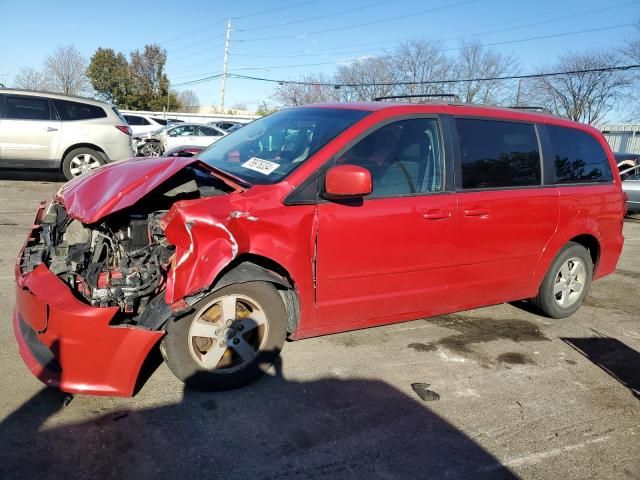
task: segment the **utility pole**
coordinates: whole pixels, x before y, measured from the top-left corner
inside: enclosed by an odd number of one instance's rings
[[[516,98],[516,105],[514,106],[519,106],[520,99],[521,85],[522,79],[520,79],[519,78],[518,83]]]
[[[228,54],[230,40],[231,28],[231,20],[229,17],[227,25],[226,38],[224,52],[223,66],[223,70],[221,80],[221,90],[220,105],[221,113],[224,113],[225,91],[225,87],[227,74]]]

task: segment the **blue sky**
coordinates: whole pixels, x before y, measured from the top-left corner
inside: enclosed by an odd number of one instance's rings
[[[528,2],[509,0],[370,0],[287,0],[267,2],[254,0],[213,2],[197,0],[186,2],[158,0],[152,2],[112,0],[108,2],[1,0],[2,24],[0,31],[0,82],[10,85],[21,67],[41,68],[44,57],[58,45],[73,44],[88,58],[99,47],[112,48],[127,53],[148,43],[160,43],[168,52],[167,72],[173,85],[216,74],[221,71],[226,18],[234,16],[229,59],[229,71],[277,79],[292,79],[311,72],[332,73],[339,63],[392,48],[400,40],[420,38],[441,40],[445,49],[456,49],[462,37],[486,44],[517,41],[491,47],[505,53],[512,53],[520,59],[524,69],[550,63],[565,52],[593,48],[617,47],[633,34],[634,27],[624,27],[522,42],[518,40],[640,22],[640,1],[610,0],[539,0]],[[252,108],[271,94],[274,85],[246,80],[228,79],[226,106],[241,102]],[[220,80],[175,88],[195,90],[204,105],[219,103]]]

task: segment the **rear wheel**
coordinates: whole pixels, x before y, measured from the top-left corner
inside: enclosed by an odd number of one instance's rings
[[[226,390],[246,385],[270,368],[277,358],[285,339],[287,314],[280,295],[272,284],[263,281],[231,285],[209,294],[195,305],[195,311],[187,317],[170,322],[166,327],[167,334],[163,340],[161,350],[169,368],[178,378],[191,387],[203,390]]]
[[[63,173],[67,180],[70,180],[81,175],[89,172],[98,168],[106,163],[106,157],[103,153],[93,149],[83,147],[70,151],[63,160],[62,167]]]
[[[553,318],[565,318],[576,312],[582,304],[590,288],[593,272],[593,263],[588,250],[578,243],[570,242],[558,255],[553,262],[542,283],[537,297],[532,302],[545,314]]]

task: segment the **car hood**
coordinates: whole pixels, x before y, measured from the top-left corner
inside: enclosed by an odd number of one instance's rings
[[[205,168],[211,170],[204,162],[192,157],[161,157],[151,158],[130,159],[109,164],[89,174],[78,177],[65,184],[55,195],[55,200],[64,206],[68,215],[73,218],[87,224],[95,223],[105,216],[130,206],[181,170],[188,166],[196,163]]]

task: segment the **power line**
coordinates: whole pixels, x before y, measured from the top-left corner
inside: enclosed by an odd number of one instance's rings
[[[228,18],[236,20],[257,16],[264,15],[287,9],[292,8],[317,1],[318,0],[304,0],[304,1],[268,10],[260,11],[244,15],[238,16],[226,17],[206,26],[189,32],[178,37],[158,42],[160,44],[165,44],[191,36],[226,22]]]
[[[157,43],[164,44],[174,42],[174,41],[183,39],[209,29],[220,24],[224,23],[227,19],[222,19],[218,21],[196,30],[193,30],[186,34],[167,40],[159,42]]]
[[[339,11],[332,13],[290,21],[275,24],[253,27],[248,30],[253,31],[262,30],[281,27],[295,24],[308,22],[332,17],[344,14],[373,8],[382,5],[397,2],[401,0],[385,0],[374,3]],[[237,30],[241,32],[246,30]]]
[[[444,6],[422,10],[405,14],[378,20],[367,22],[326,29],[300,34],[291,34],[267,37],[244,39],[235,40],[239,43],[243,43],[261,41],[298,37],[301,35],[311,35],[327,33],[365,26],[378,24],[409,17],[412,17],[425,14],[452,8],[476,2],[480,0],[464,0],[466,1],[459,2]]]
[[[551,19],[542,20],[530,23],[513,26],[496,30],[487,31],[461,36],[444,39],[444,41],[455,40],[478,36],[511,31],[529,27],[536,26],[557,21],[566,20],[601,12],[620,8],[632,5],[637,5],[639,2],[637,0],[620,4],[612,5],[602,8],[596,9],[574,14],[551,18]]]
[[[519,43],[535,40],[554,38],[586,33],[615,29],[639,25],[638,23],[625,24],[587,29],[569,32],[564,32],[553,34],[525,38],[491,43],[480,44],[477,46],[484,47],[495,46]],[[241,70],[268,70],[284,68],[295,68],[345,63],[358,59],[344,59],[339,61],[286,65],[279,65],[256,67],[237,67],[232,70],[236,71]],[[462,50],[468,47],[462,46],[438,50],[437,53]]]
[[[457,79],[405,82],[354,83],[349,84],[341,83],[315,82],[308,82],[292,80],[274,79],[236,74],[230,73],[229,77],[240,79],[272,83],[317,86],[324,86],[337,88],[348,87],[383,86],[423,85],[436,84],[466,83],[484,81],[494,81],[539,78],[590,73],[626,71],[631,70],[640,69],[640,64],[623,65],[598,68],[531,74],[490,77]],[[216,74],[211,76],[191,81],[172,85],[175,87],[202,83],[220,78],[223,74]]]
[[[171,85],[174,87],[190,85],[193,85],[210,81],[220,78],[222,75],[222,73],[218,73],[211,76],[191,81],[184,82]]]
[[[616,66],[588,69],[584,69],[534,74],[516,75],[489,77],[438,80],[422,81],[390,82],[366,83],[354,83],[350,84],[318,82],[309,82],[290,80],[281,80],[235,74],[229,74],[235,78],[273,83],[318,86],[325,86],[337,88],[348,87],[389,86],[422,85],[441,84],[464,83],[487,81],[495,81],[538,78],[589,73],[613,72],[618,71],[626,71],[640,68],[640,64],[631,64],[633,65]]]
[[[570,15],[561,16],[515,26],[454,37],[438,40],[443,41],[458,40],[482,35],[486,35],[505,32],[540,25],[557,21],[565,20],[596,13],[600,13],[606,11],[640,3],[637,1],[623,3]],[[321,53],[283,54],[279,55],[261,54],[249,54],[235,53],[234,56],[252,58],[297,58],[362,53],[371,52],[375,50],[382,50],[386,47],[379,47],[380,42],[371,42],[367,43],[354,45],[351,46],[377,46],[376,48],[360,49],[354,50],[350,49],[343,51],[336,51]]]
[[[213,49],[219,47],[224,46],[225,42],[218,44],[209,47],[205,49],[175,58],[169,58],[168,61],[176,61],[191,57],[202,53],[209,52]]]
[[[226,33],[222,33],[222,34],[215,35],[204,40],[175,49],[168,51],[168,53],[173,53],[185,50],[195,46],[201,45],[217,38],[225,37]]]
[[[316,0],[307,0],[293,4],[263,11],[253,13],[240,16],[236,16],[231,18],[238,20],[256,16],[264,15],[299,6],[315,2]]]

